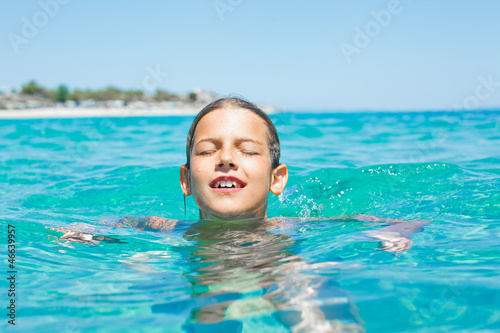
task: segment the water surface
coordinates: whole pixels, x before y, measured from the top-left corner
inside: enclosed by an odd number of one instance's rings
[[[178,181],[180,164],[185,163],[185,139],[193,117],[20,120],[0,120],[0,214],[3,233],[9,223],[17,228],[17,309],[16,330],[28,332],[116,332],[141,330],[151,332],[190,332],[201,331],[287,332],[303,324],[306,330],[323,318],[341,326],[357,325],[371,332],[404,332],[500,331],[500,112],[476,112],[454,113],[279,114],[272,117],[280,135],[283,161],[291,171],[287,188],[281,196],[270,195],[269,216],[333,217],[328,220],[297,220],[282,226],[236,225],[211,225],[197,219],[197,209],[192,198],[188,198],[185,219],[182,193]],[[378,243],[359,236],[365,231],[380,228],[386,224],[336,220],[334,216],[360,214],[407,219],[434,219],[414,238],[411,250],[399,254],[377,251]],[[94,245],[58,242],[60,234],[45,227],[65,226],[77,221],[92,225],[115,240]],[[141,216],[148,215],[187,220],[168,233],[112,227],[112,222],[126,215]],[[8,325],[5,316],[0,325],[3,331]]]

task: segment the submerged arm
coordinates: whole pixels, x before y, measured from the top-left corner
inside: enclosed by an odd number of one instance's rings
[[[409,221],[389,219],[384,219],[373,217],[374,219],[357,219],[363,221],[367,221],[388,222],[393,224],[374,230],[364,231],[363,233],[370,238],[381,241],[381,247],[377,249],[389,252],[401,252],[410,249],[413,243],[411,240],[414,234],[422,231],[424,226],[431,222],[433,220],[413,220]],[[363,218],[371,216],[363,215]]]
[[[118,227],[134,227],[140,230],[168,230],[173,229],[179,220],[162,218],[163,217],[150,216],[146,216],[137,218],[132,216],[126,216],[120,220],[113,226]]]
[[[70,242],[74,242],[90,244],[91,243],[96,244],[100,241],[116,241],[115,239],[104,236],[96,236],[99,231],[95,226],[84,223],[72,223],[66,227],[45,227],[55,231],[64,232],[63,236],[59,237],[59,240],[65,240]],[[133,227],[139,230],[159,230],[163,231],[173,229],[178,221],[178,220],[169,219],[153,216],[137,217],[127,216],[117,221],[113,226],[118,228],[125,227]]]
[[[406,221],[401,219],[387,218],[383,218],[371,215],[361,214],[356,214],[349,216],[345,215],[332,217],[314,218],[305,218],[301,217],[293,218],[284,218],[285,221],[292,221],[297,220],[301,221],[310,220],[318,221],[327,220],[347,220],[365,222],[375,222],[374,225],[381,223],[389,223],[390,225],[378,229],[366,231],[363,232],[364,236],[373,239],[381,241],[381,247],[377,249],[389,252],[400,252],[410,249],[413,243],[411,239],[415,233],[422,231],[424,226],[431,222],[433,220],[416,220]],[[280,220],[275,218],[271,219],[268,219],[269,225],[275,225],[280,224]]]

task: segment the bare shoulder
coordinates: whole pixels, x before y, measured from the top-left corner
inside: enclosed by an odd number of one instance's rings
[[[174,228],[177,224],[180,221],[175,219],[170,219],[154,216],[145,216],[148,220],[148,225],[147,229],[160,230],[170,230]]]
[[[173,229],[180,220],[173,219],[169,219],[161,217],[153,216],[147,216],[139,217],[129,216],[125,216],[118,221],[115,225],[115,227],[132,227],[136,228],[140,230],[168,230]]]
[[[276,227],[280,229],[285,229],[292,228],[307,222],[316,221],[323,221],[332,220],[332,218],[310,217],[266,217],[266,227]]]
[[[289,223],[297,223],[313,221],[324,221],[341,220],[345,220],[349,218],[349,216],[347,216],[341,215],[343,216],[325,217],[269,217],[265,220],[270,224],[274,224]]]

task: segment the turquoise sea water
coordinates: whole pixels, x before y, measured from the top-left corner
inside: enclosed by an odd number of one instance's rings
[[[25,120],[0,120],[0,213],[4,270],[1,278],[2,310],[0,330],[7,330],[7,225],[16,227],[16,331],[29,332],[285,332],[293,330],[321,331],[322,318],[336,325],[363,327],[367,332],[500,332],[500,111],[455,113],[282,114],[273,116],[282,144],[282,162],[288,164],[290,176],[286,191],[279,198],[271,194],[268,216],[333,217],[329,220],[299,220],[272,228],[262,228],[257,225],[212,224],[197,220],[197,209],[191,197],[187,201],[186,219],[170,232],[138,231],[132,228],[113,228],[113,221],[127,215],[184,219],[184,203],[178,180],[180,164],[185,163],[185,138],[193,117],[168,117]],[[358,214],[407,219],[434,219],[414,236],[412,249],[398,254],[377,250],[379,243],[362,237],[362,232],[388,225],[381,223],[337,220],[333,216]],[[76,221],[97,227],[97,233],[114,239],[91,245],[57,240],[63,234],[45,227],[67,226]]]

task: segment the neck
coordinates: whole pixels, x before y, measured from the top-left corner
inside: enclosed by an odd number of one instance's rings
[[[262,211],[257,212],[253,212],[250,214],[211,214],[207,212],[200,210],[199,211],[200,220],[222,221],[223,222],[245,222],[266,221],[266,208]]]

